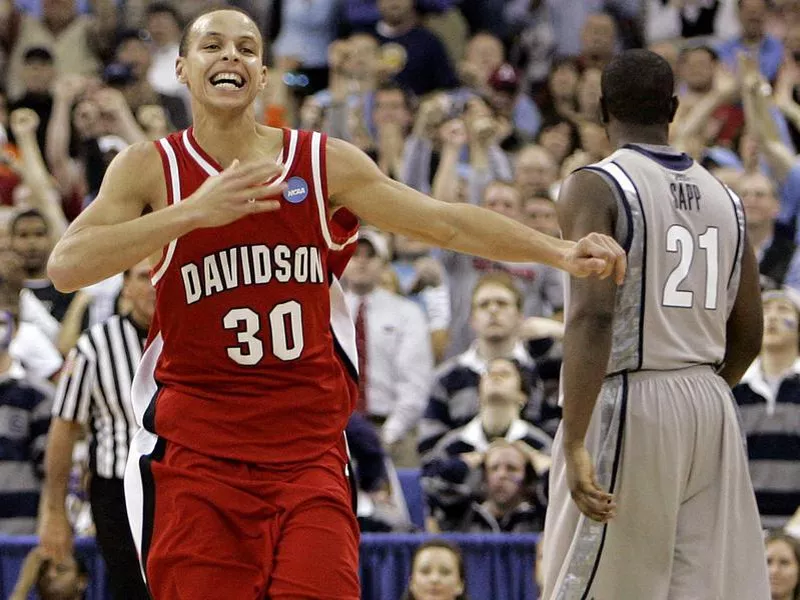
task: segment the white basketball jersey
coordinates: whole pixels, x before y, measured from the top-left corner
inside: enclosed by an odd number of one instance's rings
[[[612,347],[607,372],[678,369],[697,364],[720,364],[724,359],[727,321],[737,294],[744,242],[744,212],[739,198],[691,158],[668,147],[630,144],[620,149],[606,159],[587,168],[602,175],[616,192],[618,206],[616,239],[628,252],[628,273],[617,293]]]

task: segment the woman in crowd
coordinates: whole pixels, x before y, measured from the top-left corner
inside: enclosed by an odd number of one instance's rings
[[[775,531],[767,536],[765,543],[770,582],[771,600],[800,600],[800,541],[781,531]]]
[[[412,559],[412,571],[408,589],[401,600],[469,600],[466,591],[466,581],[463,556],[459,548],[454,544],[442,539],[434,539],[424,543],[417,548]]]

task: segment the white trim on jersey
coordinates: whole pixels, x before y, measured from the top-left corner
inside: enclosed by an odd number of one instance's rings
[[[184,130],[182,136],[182,140],[187,150],[191,156],[197,163],[210,177],[219,174],[219,171],[205,159],[193,145],[188,134],[188,130]],[[298,132],[295,130],[290,130],[290,134],[289,147],[287,153],[287,158],[283,166],[283,170],[278,178],[272,183],[277,184],[281,184],[288,174],[293,163],[298,141]]]
[[[141,561],[144,530],[144,486],[140,460],[144,456],[150,455],[155,449],[158,440],[157,436],[142,427],[145,412],[158,391],[158,386],[155,380],[155,368],[163,348],[163,338],[159,331],[144,351],[133,379],[131,390],[131,402],[136,421],[139,428],[132,441],[128,454],[128,459],[125,471],[124,486],[128,520],[139,558],[143,576],[146,582],[146,575]]]
[[[611,162],[601,165],[596,165],[600,168],[604,170],[616,180],[625,193],[638,197],[638,194],[635,185],[630,178],[620,167],[613,163]]]
[[[290,132],[289,150],[288,148],[287,156],[282,173],[274,183],[277,184],[283,182],[287,176],[293,164],[298,142],[298,131],[293,129]]]
[[[138,557],[141,573],[146,582],[147,578],[142,560],[142,550],[144,534],[144,489],[143,478],[140,463],[140,458],[151,454],[155,450],[158,439],[155,435],[144,429],[140,428],[135,435],[130,446],[124,479],[124,491],[128,520]]]
[[[341,250],[358,239],[358,234],[357,232],[350,238],[341,244],[335,243],[332,239],[328,227],[327,204],[323,192],[323,188],[321,174],[321,141],[322,137],[319,132],[312,133],[312,143],[311,158],[313,181],[316,200],[319,214],[321,230],[326,243],[329,248],[336,251]]]
[[[158,141],[167,156],[169,168],[172,193],[172,204],[176,204],[180,202],[182,198],[181,194],[180,181],[177,159],[173,149],[169,142],[164,137]],[[172,259],[175,249],[177,243],[177,239],[173,239],[168,245],[166,255],[159,269],[151,278],[151,283],[155,286],[160,280],[166,271]]]
[[[358,360],[355,331],[354,323],[346,302],[344,292],[337,278],[333,275],[330,285],[330,323],[332,332],[339,345],[354,369],[358,372]]]
[[[190,155],[197,163],[209,176],[213,176],[219,174],[217,168],[210,164],[193,146],[188,135],[188,130],[184,130],[182,136],[183,143]]]
[[[163,340],[160,330],[145,350],[137,368],[131,386],[131,402],[137,426],[142,427],[144,413],[157,392],[158,388],[155,378],[155,368],[163,348]]]

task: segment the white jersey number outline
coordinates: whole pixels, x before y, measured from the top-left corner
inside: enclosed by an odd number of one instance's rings
[[[296,301],[292,300],[275,305],[268,315],[272,352],[275,357],[283,361],[292,361],[298,359],[302,353],[304,346],[302,319],[302,306]],[[264,358],[264,343],[259,335],[263,327],[259,314],[249,308],[235,308],[228,311],[223,320],[223,327],[227,330],[236,330],[239,345],[225,348],[230,359],[240,365],[251,366],[258,364]],[[291,338],[287,334],[290,330]],[[291,339],[291,348],[288,342]]]
[[[704,250],[706,267],[704,309],[715,310],[717,305],[719,274],[719,231],[717,227],[710,226],[697,239],[697,245],[691,231],[681,225],[674,224],[667,230],[666,241],[666,251],[672,253],[679,253],[679,261],[668,277],[664,287],[662,305],[671,307],[686,308],[692,308],[694,303],[694,292],[690,290],[683,290],[678,288],[688,276],[693,265],[696,246]]]

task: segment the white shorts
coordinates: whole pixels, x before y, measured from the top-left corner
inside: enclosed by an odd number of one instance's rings
[[[769,600],[770,596],[762,532],[733,398],[725,382],[708,367],[700,366],[677,371],[625,373],[606,379],[597,402],[586,438],[587,449],[593,455],[598,483],[616,496],[617,516],[605,526],[582,515],[570,497],[559,428],[554,445],[550,481],[550,497],[543,541],[544,600]]]

